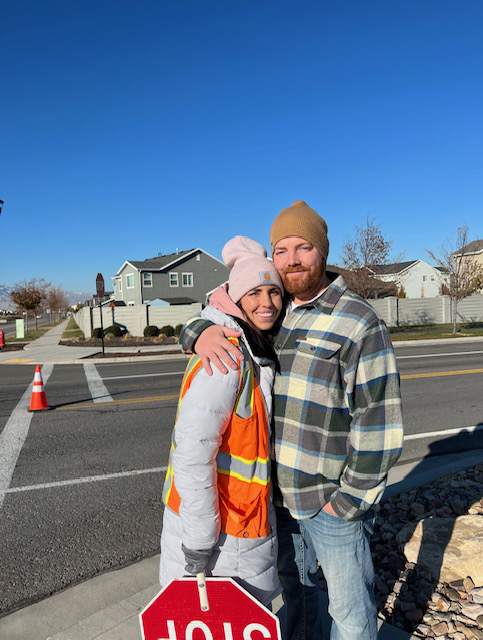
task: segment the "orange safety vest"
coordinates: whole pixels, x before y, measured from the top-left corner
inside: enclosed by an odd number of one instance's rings
[[[250,358],[245,353],[245,360],[240,362],[238,371],[240,387],[230,421],[222,437],[222,441],[216,459],[218,479],[217,483],[221,530],[235,537],[252,538],[264,537],[269,534],[268,512],[270,493],[270,468],[268,422],[264,399],[254,374],[254,368]],[[170,458],[163,495],[165,504],[178,514],[181,499],[176,489],[172,466]],[[195,376],[202,366],[200,359],[193,355],[188,364],[182,382],[178,406],[178,414],[181,403]],[[239,345],[238,339],[230,339],[234,344]],[[175,449],[173,436],[171,451]]]

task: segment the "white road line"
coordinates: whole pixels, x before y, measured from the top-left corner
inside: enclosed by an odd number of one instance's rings
[[[135,378],[165,376],[180,376],[184,374],[184,370],[179,372],[166,372],[160,373],[142,374],[130,375],[116,376],[104,377],[103,380],[115,380]]]
[[[83,365],[90,393],[94,402],[110,402],[114,400],[109,393],[96,367],[93,363],[84,363]]]
[[[0,436],[0,507],[2,506],[5,496],[8,491],[18,458],[28,433],[33,414],[28,411],[33,385],[33,380],[12,412]],[[53,370],[53,365],[44,365],[41,370],[43,383],[45,385]]]
[[[166,473],[168,466],[160,467],[138,470],[134,470],[126,472],[121,472],[103,475],[91,476],[68,480],[55,482],[9,488],[5,493],[15,493],[53,488],[103,481],[126,477],[131,477],[153,473]]]
[[[412,434],[403,436],[405,441],[422,439],[434,437],[441,437],[449,435],[455,435],[464,432],[473,433],[476,431],[483,431],[483,425],[480,425],[449,429],[440,431],[428,432],[420,434]]]
[[[466,352],[439,353],[424,354],[410,355],[402,356],[396,355],[396,360],[408,359],[427,358],[440,357],[457,356],[468,355],[483,354],[483,351],[470,351]]]

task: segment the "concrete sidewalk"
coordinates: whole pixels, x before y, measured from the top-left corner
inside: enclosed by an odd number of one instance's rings
[[[0,640],[140,640],[142,636],[138,616],[140,611],[152,600],[159,590],[157,574],[159,559],[158,555],[124,568],[106,573],[67,589],[42,601],[0,618]],[[389,474],[389,485],[384,498],[424,485],[442,475],[470,467],[481,462],[483,455],[481,449],[473,452],[435,457],[394,467]],[[22,351],[11,353],[0,353],[0,363],[21,363],[26,364],[69,363],[82,362],[82,358],[98,349],[63,347],[58,344],[67,322],[49,331]],[[379,638],[385,640],[405,640],[416,637],[380,621]],[[327,615],[327,622],[322,640],[328,640],[329,619]],[[274,612],[278,611],[282,605],[280,596],[274,603]]]
[[[100,362],[104,363],[119,362],[119,357],[109,359],[109,353],[125,353],[124,361],[139,361],[139,356],[129,355],[137,352],[164,351],[177,351],[170,357],[179,357],[187,359],[186,355],[182,354],[181,348],[178,344],[170,345],[142,346],[130,347],[105,347],[105,357],[100,351],[99,347],[81,346],[77,347],[60,345],[59,342],[68,323],[68,319],[48,331],[41,337],[33,341],[22,350],[10,352],[0,352],[0,364],[24,364],[28,365],[59,364],[78,364],[84,362],[87,357],[89,362]],[[147,359],[157,359],[162,356],[148,356],[142,356],[143,362]],[[89,358],[97,353],[101,353],[99,359]]]

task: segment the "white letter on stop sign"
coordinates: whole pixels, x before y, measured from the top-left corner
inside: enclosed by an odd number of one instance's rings
[[[158,640],[177,640],[176,632],[173,620],[167,620],[167,626],[168,630],[169,638],[165,639],[166,638],[158,638]]]
[[[185,640],[193,640],[193,631],[196,629],[201,629],[204,633],[206,640],[213,640],[212,634],[210,630],[206,624],[200,621],[191,621],[186,628],[185,636]],[[158,638],[158,640],[177,640],[177,636],[175,626],[173,620],[168,620],[167,625],[169,637],[167,638]]]
[[[202,630],[205,636],[206,640],[213,640],[213,636],[208,626],[204,623],[200,621],[192,621],[187,625],[185,635],[186,640],[193,640],[193,632],[196,628]]]
[[[264,626],[258,623],[251,623],[244,628],[243,635],[243,640],[251,640],[251,635],[252,631],[257,631],[261,632],[264,638],[271,638],[271,635],[268,629]]]
[[[270,632],[262,625],[258,623],[250,623],[243,631],[243,640],[251,640],[251,635],[252,631],[260,631],[264,638],[271,638]],[[223,623],[225,639],[223,640],[233,640],[233,635],[231,623]]]
[[[213,640],[213,636],[208,626],[204,623],[200,621],[192,621],[186,626],[185,636],[185,640],[193,640],[193,633],[195,629],[199,629],[204,632],[205,640]],[[267,639],[271,638],[271,633],[266,627],[258,623],[252,623],[247,625],[243,631],[243,640],[252,640],[252,631],[258,631]],[[177,640],[177,636],[173,620],[168,620],[167,625],[169,637],[167,638],[160,638],[157,640]],[[223,623],[225,640],[233,640],[233,635],[231,623]]]

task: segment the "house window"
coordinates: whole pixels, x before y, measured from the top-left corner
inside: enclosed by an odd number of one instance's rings
[[[196,257],[196,261],[200,261],[201,257],[200,254],[197,254]]]
[[[170,272],[172,273],[169,273],[169,281],[170,287],[177,287],[179,286],[178,273],[174,272]]]
[[[119,291],[121,294],[122,290],[122,278],[119,278],[117,281],[119,287]]]
[[[182,286],[185,287],[193,287],[193,273],[182,273]]]
[[[427,282],[428,278],[428,276],[427,275],[423,275],[422,280],[424,281],[422,282]]]
[[[126,284],[127,288],[134,288],[134,274],[130,274],[126,275]]]
[[[143,286],[148,287],[152,287],[152,273],[148,272],[143,272]]]
[[[435,280],[435,275],[431,275],[431,281],[434,282]]]

